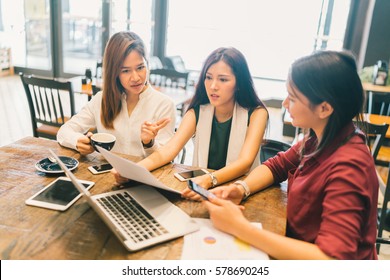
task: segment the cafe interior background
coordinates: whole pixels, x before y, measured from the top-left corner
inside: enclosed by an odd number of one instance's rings
[[[132,30],[143,38],[151,56],[158,57],[163,61],[165,57],[181,57],[185,71],[189,71],[196,77],[206,56],[219,46],[233,46],[243,52],[247,59],[259,94],[270,108],[271,120],[270,132],[273,138],[286,141],[292,140],[283,133],[281,101],[286,97],[285,82],[290,63],[296,58],[318,50],[330,49],[335,50],[347,49],[355,54],[360,72],[373,67],[380,60],[389,63],[390,55],[390,1],[386,0],[239,0],[75,0],[0,0],[0,128],[1,132],[0,147],[32,134],[27,102],[19,76],[19,72],[41,76],[67,79],[84,74],[88,68],[95,72],[96,63],[101,60],[106,42],[113,33],[123,30]],[[10,95],[9,91],[20,91],[17,99]],[[387,253],[390,259],[390,249]]]

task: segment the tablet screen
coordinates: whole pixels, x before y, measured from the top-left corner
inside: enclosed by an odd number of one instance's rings
[[[57,180],[51,185],[32,199],[35,200],[49,203],[62,205],[64,206],[71,202],[75,198],[81,193],[76,189],[76,188],[71,181],[63,180]],[[87,188],[91,185],[83,183],[83,187]]]

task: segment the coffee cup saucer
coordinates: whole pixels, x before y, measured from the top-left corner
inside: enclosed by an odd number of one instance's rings
[[[41,172],[54,174],[55,173],[63,173],[63,171],[59,165],[58,164],[58,163],[52,161],[48,158],[44,158],[36,163],[35,166],[36,169]],[[67,166],[70,171],[74,170],[79,164],[79,162],[74,158],[73,157],[59,156],[60,160]]]

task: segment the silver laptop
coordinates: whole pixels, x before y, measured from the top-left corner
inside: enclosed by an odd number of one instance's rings
[[[184,212],[169,201],[154,188],[150,186],[145,185],[104,193],[97,195],[93,195],[80,184],[74,174],[62,163],[54,152],[51,149],[50,152],[78,190],[85,196],[89,204],[103,220],[114,233],[125,247],[130,251],[138,250],[156,244],[179,237],[198,230],[199,228],[198,224]]]

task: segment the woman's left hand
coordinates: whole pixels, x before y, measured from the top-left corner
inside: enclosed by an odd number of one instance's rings
[[[143,144],[147,144],[151,142],[157,135],[159,130],[163,128],[170,122],[170,118],[163,118],[154,123],[147,121],[144,122],[141,127],[141,140]]]
[[[205,175],[195,177],[191,179],[193,182],[205,189],[209,189],[211,185],[210,184],[211,180],[209,175],[205,174]],[[182,191],[182,197],[193,200],[202,200],[202,198],[201,196],[190,189],[188,187]]]
[[[126,183],[130,180],[126,178],[121,176],[115,169],[114,167],[110,172],[111,172],[111,175],[112,173],[115,179],[117,184],[121,185]]]

